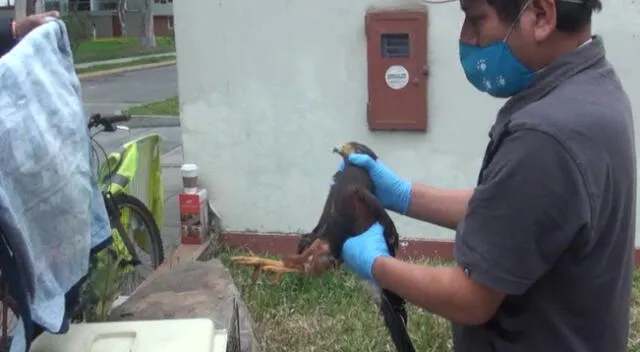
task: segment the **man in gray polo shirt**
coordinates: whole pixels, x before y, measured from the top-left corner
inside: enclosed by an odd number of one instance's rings
[[[397,176],[381,163],[362,155],[351,155],[350,162],[367,168],[375,184],[377,197],[389,209],[411,217],[456,230],[454,255],[457,265],[453,267],[414,265],[389,257],[379,224],[345,243],[342,255],[345,264],[359,275],[399,294],[411,302],[452,321],[455,350],[461,352],[505,351],[619,352],[627,349],[636,206],[636,163],[632,114],[629,100],[611,64],[607,61],[602,37],[591,35],[591,13],[601,7],[600,0],[462,0],[460,5],[466,16],[461,32],[460,61],[468,80],[478,89],[496,97],[510,98],[500,110],[489,134],[490,138],[476,188],[468,190],[447,190],[410,182]]]

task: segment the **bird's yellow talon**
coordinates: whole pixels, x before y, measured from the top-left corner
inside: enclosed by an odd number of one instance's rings
[[[282,273],[297,273],[301,272],[300,270],[287,267],[283,261],[269,259],[252,256],[237,256],[230,259],[237,264],[253,266],[254,270],[252,274],[252,281],[256,281],[258,277],[260,271],[267,273],[274,273],[277,275],[272,282],[274,284],[278,282]]]
[[[281,261],[257,257],[243,256],[239,256],[237,257],[232,257],[231,260],[236,263],[240,264],[249,265],[257,265],[261,267],[268,266],[285,266]]]
[[[299,270],[285,267],[281,266],[273,266],[270,265],[262,267],[262,271],[264,272],[275,273],[298,273],[301,271]]]

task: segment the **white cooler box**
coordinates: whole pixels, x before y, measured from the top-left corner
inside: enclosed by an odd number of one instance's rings
[[[185,352],[226,352],[227,331],[215,329],[213,322],[209,319],[198,319],[186,319],[118,322],[96,323],[72,324],[69,331],[63,335],[56,335],[45,333],[38,337],[32,344],[31,352]]]

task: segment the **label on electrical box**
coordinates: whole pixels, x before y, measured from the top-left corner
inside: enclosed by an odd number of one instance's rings
[[[392,65],[386,70],[385,75],[385,80],[387,84],[391,89],[398,90],[404,88],[408,84],[409,80],[409,72],[404,66],[400,65]]]

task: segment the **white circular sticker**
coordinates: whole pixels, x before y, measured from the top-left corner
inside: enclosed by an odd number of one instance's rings
[[[404,88],[409,82],[409,74],[408,70],[404,67],[400,65],[391,65],[386,71],[385,76],[385,80],[388,86],[393,89],[396,90]]]

